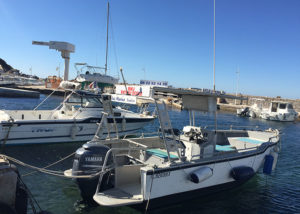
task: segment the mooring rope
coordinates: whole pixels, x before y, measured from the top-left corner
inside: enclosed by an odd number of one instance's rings
[[[1,148],[1,153],[4,153],[5,146],[7,141],[12,127],[13,127],[14,123],[14,120],[11,116],[10,119],[7,121],[10,122],[8,130],[4,139],[3,138],[3,142]]]
[[[145,214],[147,212],[149,205],[151,194],[153,185],[154,175],[154,167],[153,169],[153,173],[151,177],[152,178],[151,181],[150,189],[148,198],[145,210]]]
[[[63,171],[49,170],[46,169],[46,167],[42,168],[27,164],[21,161],[6,155],[1,154],[0,157],[1,157],[8,160],[25,167],[30,168],[43,173],[48,174],[55,176],[67,178],[92,178],[96,176],[99,176],[100,174],[105,173],[110,170],[110,168],[103,170],[103,172],[100,169],[98,172],[88,175],[70,175],[66,176]],[[63,160],[61,160],[49,165],[54,165],[62,161]],[[67,155],[70,156],[72,155]],[[64,159],[66,159],[65,157]],[[48,165],[47,167],[49,167]],[[31,173],[33,173],[32,171]]]
[[[41,168],[44,169],[45,169],[55,165],[73,156],[76,152],[74,152],[61,159],[55,162],[50,164],[45,167]],[[27,173],[23,175],[21,176],[23,177],[28,176],[36,173],[38,171],[34,171],[32,172]]]

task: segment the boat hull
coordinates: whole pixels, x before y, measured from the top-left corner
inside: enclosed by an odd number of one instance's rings
[[[4,140],[6,145],[40,144],[47,143],[55,143],[78,142],[82,142],[91,140],[93,138],[98,127],[97,123],[99,123],[102,118],[89,118],[82,120],[70,120],[56,121],[52,120],[46,121],[26,121],[14,122],[11,127],[11,123],[0,123],[0,139],[2,143]],[[119,134],[122,135],[135,131],[143,127],[153,120],[153,118],[126,118],[126,123],[122,122],[121,118],[116,120]],[[112,118],[109,122],[111,133],[113,136],[115,132],[113,127],[113,123]],[[105,128],[103,137],[106,137],[107,132]]]
[[[208,187],[203,188],[175,194],[170,195],[152,199],[148,202],[149,201],[143,201],[143,204],[131,205],[131,207],[140,210],[146,210],[144,209],[150,210],[159,208],[169,206],[180,203],[189,201],[190,200],[196,200],[208,195],[219,193],[223,191],[233,189],[238,187],[242,185],[251,179],[247,179],[249,180],[234,181],[226,183]]]
[[[250,167],[254,170],[255,174],[264,162],[266,156],[272,150],[273,146],[270,146],[258,154],[254,154],[248,157],[242,157],[234,159],[230,159],[223,161],[206,164],[199,164],[195,167],[188,166],[177,169],[167,169],[154,172],[155,174],[147,172],[145,186],[146,190],[144,192],[144,200],[141,204],[133,205],[140,209],[145,209],[148,202],[148,198],[150,198],[148,209],[152,209],[164,206],[167,204],[173,204],[184,201],[225,190],[233,188],[242,184],[249,180],[252,176],[245,177],[245,179],[237,180],[234,179],[231,174],[233,168],[243,166]],[[199,183],[194,183],[188,179],[192,172],[202,167],[208,167],[213,169],[213,175],[207,179]]]

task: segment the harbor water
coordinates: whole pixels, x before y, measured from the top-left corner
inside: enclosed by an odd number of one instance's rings
[[[243,126],[248,128],[257,126],[261,129],[274,128],[278,129],[282,132],[281,141],[281,149],[276,170],[269,176],[263,174],[262,170],[248,182],[238,188],[216,194],[210,195],[193,200],[151,211],[151,213],[218,213],[300,213],[300,123],[284,122],[286,123],[266,121],[259,119],[239,118],[235,114],[224,112],[217,112],[217,123],[220,130],[224,125]],[[46,210],[55,214],[95,214],[118,213],[122,214],[129,213],[139,213],[141,212],[129,207],[115,208],[99,207],[89,207],[83,204],[78,203],[81,198],[75,182],[70,179],[38,173],[26,175],[32,171],[18,165],[20,173],[24,175],[23,179],[42,209]],[[33,145],[13,147],[5,147],[6,154],[29,164],[40,167],[44,167],[72,153],[83,144],[81,143],[62,143],[64,144]],[[0,109],[32,109],[46,96],[42,95],[40,99],[10,98],[0,98]],[[189,123],[189,116],[187,111],[170,110],[169,114],[174,128],[182,129],[183,126]],[[214,115],[206,113],[196,113],[196,126],[214,126]],[[62,97],[50,97],[41,108],[48,109],[53,109],[62,101]],[[64,170],[72,167],[72,158],[49,168],[55,170]],[[158,121],[156,121],[144,128],[143,132],[150,132],[157,131],[158,127]]]

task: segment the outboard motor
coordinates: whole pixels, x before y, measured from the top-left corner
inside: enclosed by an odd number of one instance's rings
[[[91,175],[96,173],[102,170],[102,166],[103,166],[106,155],[110,148],[104,145],[97,143],[92,142],[88,142],[76,151],[75,157],[73,162],[72,175],[74,176],[87,175]],[[90,178],[75,178],[76,182],[80,190],[83,201],[87,203],[92,205],[97,204],[93,200],[93,195],[95,194],[99,179],[99,176],[95,176]],[[108,189],[113,187],[114,179],[114,174],[113,169],[103,175],[100,190]],[[107,162],[106,166],[109,166],[113,164],[113,160],[112,155],[110,155]]]
[[[240,115],[245,117],[249,117],[249,109],[250,111],[249,107],[246,107],[241,113]]]

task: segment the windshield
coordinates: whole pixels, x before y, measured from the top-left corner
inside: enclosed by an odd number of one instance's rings
[[[82,103],[85,104],[85,107],[98,107],[96,108],[102,107],[102,102],[100,101],[101,100],[95,97],[83,97],[82,99]]]
[[[75,94],[76,95],[72,95],[67,101],[69,103],[81,103],[82,101],[81,102],[81,97]]]
[[[288,104],[288,109],[293,109],[293,108],[292,104]]]
[[[279,103],[279,108],[281,109],[285,109],[286,108],[286,104],[281,103],[280,105]]]
[[[85,96],[87,97],[80,96],[76,94],[75,94],[71,96],[66,102],[70,104],[80,104],[82,106],[84,105],[86,107],[98,107],[96,108],[102,107],[102,103],[100,99],[96,97],[92,97]]]

